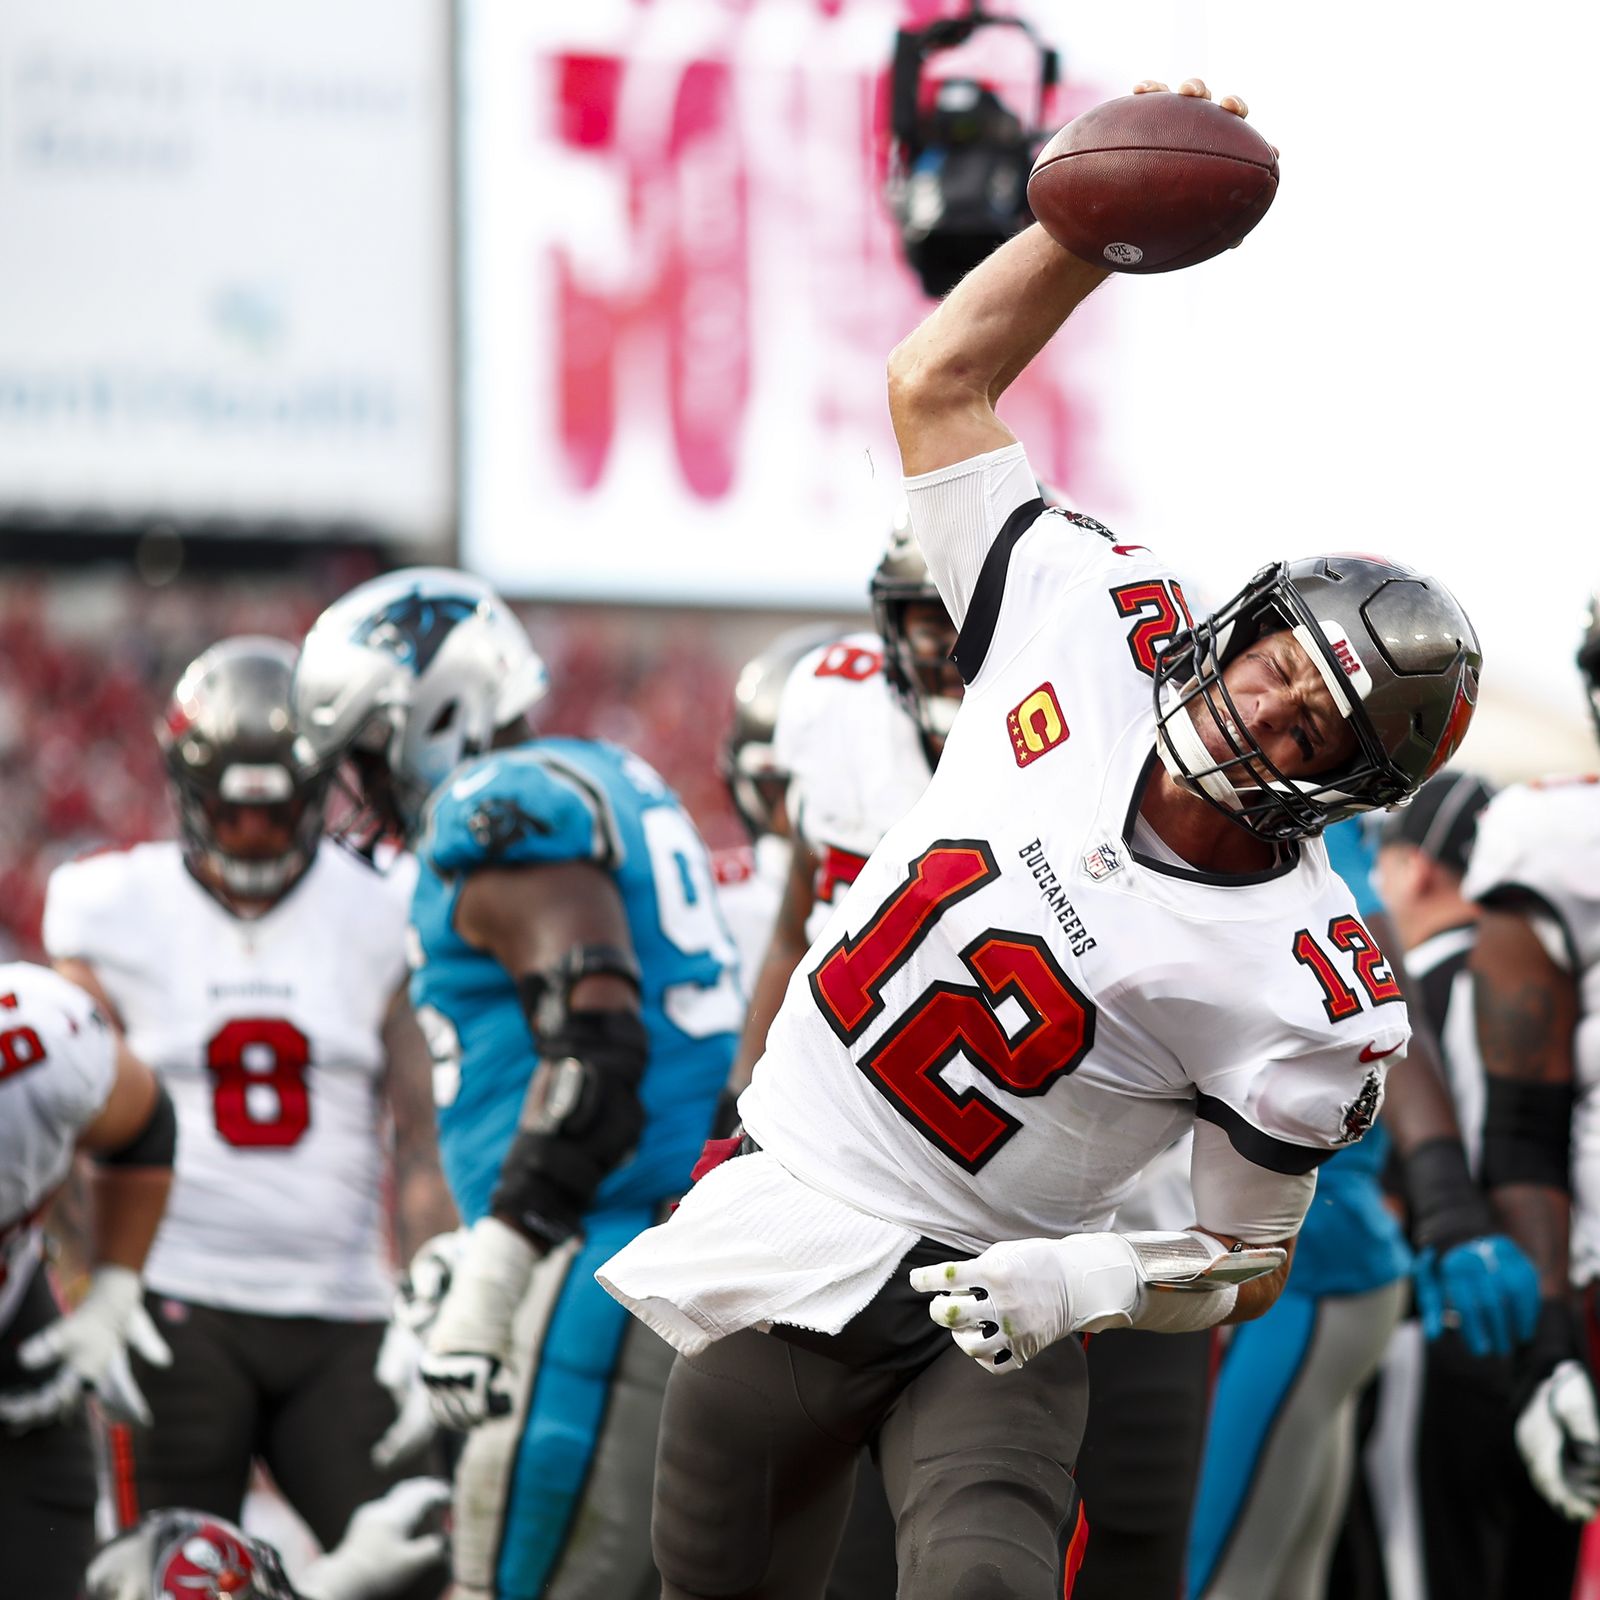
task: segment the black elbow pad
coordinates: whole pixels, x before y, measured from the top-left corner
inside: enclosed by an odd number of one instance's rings
[[[578,1230],[601,1182],[635,1148],[645,1120],[638,1091],[648,1059],[648,1034],[638,1014],[624,1011],[568,1012],[558,1028],[537,1032],[541,1059],[491,1202],[492,1211],[540,1242],[557,1245]]]
[[[127,1144],[113,1151],[98,1153],[95,1158],[102,1165],[121,1167],[161,1167],[170,1169],[174,1162],[177,1140],[177,1124],[174,1106],[164,1087],[158,1083],[156,1099],[146,1124]]]

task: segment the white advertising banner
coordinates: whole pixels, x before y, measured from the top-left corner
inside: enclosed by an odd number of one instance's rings
[[[1581,703],[1571,662],[1584,601],[1600,577],[1582,464],[1593,449],[1595,407],[1588,391],[1600,319],[1588,282],[1600,225],[1588,203],[1591,109],[1560,75],[1600,46],[1600,22],[1581,9],[1355,1],[1332,14],[1264,0],[1154,0],[1100,7],[1020,0],[1063,57],[1062,119],[1153,74],[1175,85],[1192,72],[1250,101],[1252,119],[1282,150],[1282,186],[1272,210],[1242,248],[1188,272],[1113,280],[1086,305],[1000,404],[1040,475],[1081,507],[1193,570],[1194,596],[1221,597],[1269,558],[1371,549],[1437,573],[1456,589],[1483,636],[1489,675],[1575,713]],[[464,370],[463,547],[466,560],[515,593],[783,605],[857,605],[893,509],[898,464],[883,402],[886,354],[929,308],[904,266],[881,198],[883,106],[895,27],[965,10],[960,0],[586,0],[579,6],[464,0],[462,45]]]
[[[469,564],[518,594],[857,608],[893,515],[899,470],[883,394],[886,353],[929,307],[898,255],[897,235],[882,203],[884,98],[899,6],[886,0],[768,0],[742,7],[711,0],[586,0],[582,7],[467,0],[462,41],[463,557]],[[1079,436],[1065,424],[1076,401],[1064,362],[1053,352],[1019,382],[1009,404],[1013,425],[1037,439],[1038,471],[1063,478]]]
[[[359,524],[433,553],[448,536],[453,514],[450,252],[449,24],[444,0],[278,0],[268,7],[185,0],[6,0],[0,21],[0,515],[196,519]]]

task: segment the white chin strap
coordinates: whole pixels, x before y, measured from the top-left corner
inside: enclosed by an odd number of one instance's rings
[[[1213,800],[1233,810],[1243,809],[1241,798],[1225,774],[1216,769],[1216,761],[1198,732],[1189,708],[1181,703],[1180,691],[1174,688],[1166,692],[1163,714],[1157,725],[1157,752],[1168,774],[1183,788],[1194,791],[1197,787]]]

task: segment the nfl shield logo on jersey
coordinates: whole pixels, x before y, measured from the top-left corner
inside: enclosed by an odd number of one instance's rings
[[[1111,843],[1107,840],[1085,854],[1083,858],[1084,868],[1090,878],[1095,881],[1102,881],[1118,871],[1122,864],[1119,853]]]

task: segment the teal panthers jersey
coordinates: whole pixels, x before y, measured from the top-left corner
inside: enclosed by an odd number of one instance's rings
[[[538,1059],[513,978],[495,959],[466,945],[453,928],[455,904],[465,879],[476,870],[578,861],[592,862],[610,874],[622,897],[642,978],[642,1014],[651,1046],[641,1094],[647,1121],[636,1154],[600,1185],[594,1211],[652,1205],[685,1189],[732,1062],[742,1012],[734,947],[717,908],[706,847],[674,794],[645,761],[608,744],[561,738],[542,738],[465,763],[431,798],[418,851],[422,870],[412,906],[412,1001],[434,1057],[440,1145],[444,1169],[464,1222],[484,1216]]]

